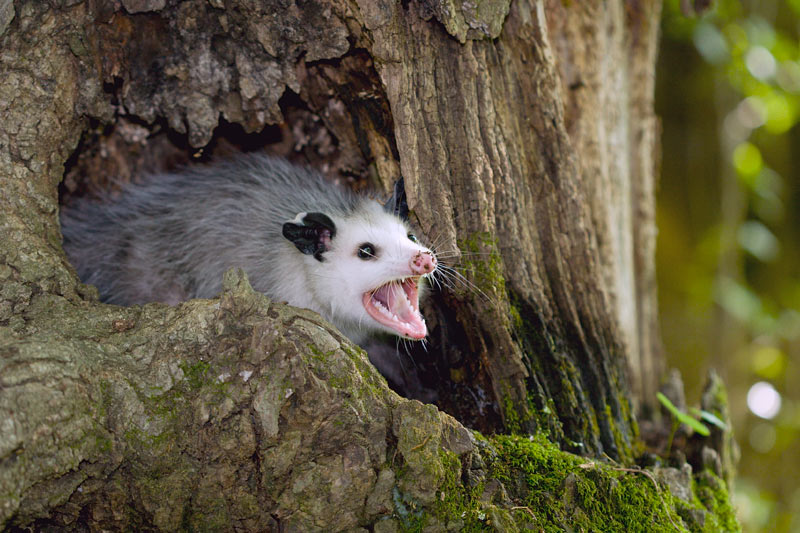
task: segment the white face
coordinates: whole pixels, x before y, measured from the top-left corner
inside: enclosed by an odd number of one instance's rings
[[[313,261],[315,294],[331,303],[331,321],[338,323],[347,321],[366,332],[380,330],[411,339],[423,339],[427,334],[427,329],[419,311],[419,282],[422,277],[432,274],[436,267],[436,258],[429,249],[419,244],[415,236],[399,218],[386,212],[376,202],[374,208],[356,218],[335,220],[336,232],[329,249],[322,255],[323,261]]]

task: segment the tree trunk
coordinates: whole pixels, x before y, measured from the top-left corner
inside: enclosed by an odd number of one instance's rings
[[[631,467],[640,447],[632,405],[651,405],[660,373],[654,278],[654,188],[658,125],[651,106],[660,2],[621,2],[453,1],[287,0],[0,0],[0,109],[0,495],[0,524],[11,527],[129,530],[368,530],[551,527],[608,530],[630,522],[678,529],[704,523],[735,529],[719,471],[696,475],[700,501],[692,495],[691,471],[664,468],[645,473]],[[455,253],[468,283],[434,293],[425,311],[432,334],[427,354],[413,351],[424,386],[433,390],[438,408],[394,395],[361,352],[313,313],[271,302],[252,291],[242,273],[230,272],[220,299],[126,308],[99,304],[94,290],[79,283],[60,246],[57,205],[71,196],[189,153],[199,157],[268,144],[267,150],[308,161],[358,187],[367,179],[385,189],[402,175],[414,221],[445,257]],[[489,433],[519,433],[487,439],[463,426]]]

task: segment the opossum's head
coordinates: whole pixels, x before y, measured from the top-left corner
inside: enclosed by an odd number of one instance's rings
[[[398,215],[375,202],[365,201],[353,214],[343,217],[331,216],[321,213],[301,213],[292,221],[284,224],[283,233],[302,252],[313,258],[307,265],[312,273],[310,282],[317,297],[328,299],[331,307],[331,318],[334,323],[348,322],[364,329],[385,331],[405,338],[419,340],[427,336],[427,327],[419,309],[420,281],[436,270],[437,260],[432,251],[420,244],[417,238]]]

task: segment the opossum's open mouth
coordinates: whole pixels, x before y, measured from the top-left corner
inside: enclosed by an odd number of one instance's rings
[[[426,324],[419,311],[419,298],[418,285],[420,277],[416,276],[389,282],[374,290],[364,293],[363,298],[363,305],[370,316],[380,323],[390,328],[403,337],[419,340],[425,338],[427,334]]]

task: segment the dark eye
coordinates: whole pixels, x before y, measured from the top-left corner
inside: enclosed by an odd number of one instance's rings
[[[365,243],[361,245],[360,244],[357,254],[359,258],[366,260],[372,259],[376,258],[375,246],[370,243]]]
[[[411,233],[408,233],[407,238],[414,243],[419,243],[419,241],[415,234]]]

